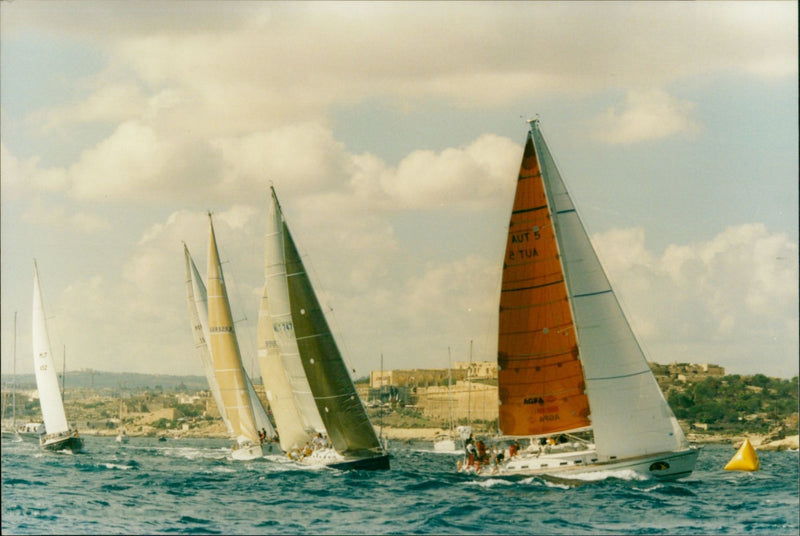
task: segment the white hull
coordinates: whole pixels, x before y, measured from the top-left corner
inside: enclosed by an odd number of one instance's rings
[[[645,477],[661,480],[673,480],[688,476],[693,470],[700,449],[693,447],[679,451],[651,454],[621,459],[613,459],[601,460],[595,450],[560,452],[549,454],[522,453],[495,467],[491,463],[481,467],[465,466],[459,461],[459,472],[484,476],[537,476],[567,479],[588,473],[604,471],[633,471]]]
[[[231,455],[234,460],[243,461],[248,461],[262,458],[265,456],[261,445],[242,445],[232,449]]]
[[[128,443],[129,439],[130,438],[126,435],[117,435],[116,438],[116,442],[119,443]]]
[[[349,458],[341,455],[332,448],[318,448],[310,454],[299,459],[290,458],[297,463],[308,466],[329,467],[342,470],[389,470],[389,458],[387,454],[376,456],[369,456],[361,458]]]
[[[441,452],[452,452],[456,450],[455,442],[451,439],[446,439],[444,440],[436,441],[433,443],[434,451]]]

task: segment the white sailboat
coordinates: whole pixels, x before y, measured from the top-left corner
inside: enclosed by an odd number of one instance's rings
[[[269,224],[267,232],[266,287],[269,313],[284,370],[294,395],[295,404],[307,432],[316,431],[319,435],[311,441],[323,441],[301,458],[301,463],[321,464],[340,469],[383,470],[389,468],[389,456],[381,444],[364,406],[357,392],[331,332],[284,218],[274,190],[272,188]],[[282,442],[284,433],[279,423],[278,428]]]
[[[538,120],[531,120],[519,173],[509,227],[503,269],[499,319],[498,362],[499,426],[501,435],[507,438],[531,438],[529,447],[497,464],[479,468],[466,462],[459,467],[463,471],[477,471],[483,475],[547,475],[567,478],[573,474],[600,471],[630,470],[656,479],[669,480],[688,476],[693,470],[699,450],[689,444],[660,389],[593,248],[539,128]],[[592,441],[573,434],[592,432]]]
[[[45,434],[40,436],[40,446],[52,450],[62,450],[66,449],[75,452],[82,450],[83,442],[76,429],[70,428],[65,413],[62,397],[51,349],[39,280],[38,269],[34,260],[34,281],[32,327],[32,334],[34,367],[45,430]]]
[[[454,452],[456,449],[456,443],[458,436],[454,425],[453,404],[451,379],[451,368],[452,370],[450,349],[448,346],[448,382],[447,386],[448,400],[448,431],[434,437],[433,442],[434,451],[441,452]]]
[[[125,444],[129,442],[129,437],[123,425],[123,408],[122,393],[120,393],[119,416],[119,429],[115,441],[120,444]]]
[[[16,345],[17,323],[17,311],[15,311],[14,316],[13,359],[12,364],[13,368],[12,372],[13,382],[12,387],[9,394],[6,389],[3,391],[2,432],[2,437],[12,437],[16,440],[21,440],[22,438],[18,429],[16,419],[16,393],[17,389],[16,380]],[[6,412],[8,405],[6,400],[11,397],[11,405],[12,413],[11,424],[7,426]]]
[[[211,353],[208,343],[209,337],[207,291],[186,245],[184,244],[185,263],[187,279],[187,300],[196,348],[200,356],[209,385],[211,391],[229,434],[233,437],[234,433],[227,415],[211,357]],[[248,399],[254,416],[257,431],[262,431],[268,450],[272,450],[271,442],[276,435],[274,429],[246,371],[242,370],[247,388]]]
[[[248,387],[248,382],[242,363],[238,342],[236,336],[215,237],[213,223],[209,213],[209,222],[210,228],[208,266],[207,272],[208,284],[207,304],[208,308],[208,342],[216,378],[219,387],[224,409],[230,424],[235,443],[232,449],[232,458],[239,460],[249,460],[261,458],[264,454],[259,436],[259,430],[250,396],[252,386]]]

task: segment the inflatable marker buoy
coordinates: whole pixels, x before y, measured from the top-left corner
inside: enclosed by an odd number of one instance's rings
[[[744,442],[737,452],[724,468],[725,470],[754,471],[759,470],[760,464],[755,450],[749,441],[750,440],[746,438]]]

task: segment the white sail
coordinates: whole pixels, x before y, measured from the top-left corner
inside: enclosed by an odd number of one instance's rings
[[[46,431],[49,436],[65,433],[69,430],[56,370],[52,354],[40,286],[38,271],[34,260],[34,279],[32,329],[33,359],[41,409]]]
[[[287,280],[282,228],[283,224],[283,216],[273,197],[271,197],[266,236],[266,289],[269,296],[269,311],[277,344],[279,348],[285,371],[295,398],[297,408],[301,416],[304,427],[308,430],[325,433],[326,431],[307,380],[298,349],[293,327]]]
[[[586,382],[586,391],[591,409],[590,417],[597,451],[600,455],[621,457],[671,451],[688,447],[688,443],[660,390],[642,351],[624,315],[547,147],[542,138],[537,122],[532,122],[533,141],[541,161],[541,168],[576,325],[579,351]]]
[[[284,367],[280,352],[276,342],[271,318],[269,310],[269,300],[265,284],[260,307],[257,332],[258,340],[258,356],[262,379],[279,435],[280,446],[285,452],[289,452],[294,446],[301,447],[312,439],[304,428]]]
[[[207,296],[208,312],[209,347],[225,410],[237,441],[241,444],[248,442],[258,444],[259,440],[246,382],[223,275],[220,263],[211,216],[209,215],[210,228],[208,266],[208,292]]]
[[[208,383],[221,417],[230,435],[234,434],[226,414],[221,394],[214,370],[208,343],[208,318],[206,289],[200,277],[199,273],[186,245],[184,243],[185,264],[187,279],[187,299],[194,340]]]
[[[259,398],[255,390],[251,380],[246,371],[243,371],[252,410],[257,430],[264,430],[267,439],[270,440],[276,435],[275,430],[262,403]]]

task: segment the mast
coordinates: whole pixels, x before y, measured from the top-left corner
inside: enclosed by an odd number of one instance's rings
[[[453,403],[451,387],[451,355],[450,348],[448,345],[448,393],[449,415],[449,429],[452,434],[454,428],[453,417]]]
[[[384,370],[383,353],[381,353],[380,366],[380,375],[379,398],[379,411],[380,429],[380,433],[381,443],[382,445],[383,431],[383,409],[382,396],[384,379],[383,373]]]
[[[66,360],[66,354],[65,345],[64,343],[62,353],[62,365],[61,386],[62,398],[64,397],[65,391],[65,380],[66,370],[65,366]]]
[[[13,350],[13,366],[12,370],[13,374],[12,395],[12,421],[15,432],[17,432],[16,419],[16,391],[17,387],[16,368],[16,345],[17,323],[17,311],[15,311],[14,316],[14,327]]]
[[[468,384],[468,419],[468,425],[471,426],[471,390],[472,392],[471,383],[471,379],[472,357],[472,346],[473,342],[471,339],[470,341],[469,362],[467,374]]]

